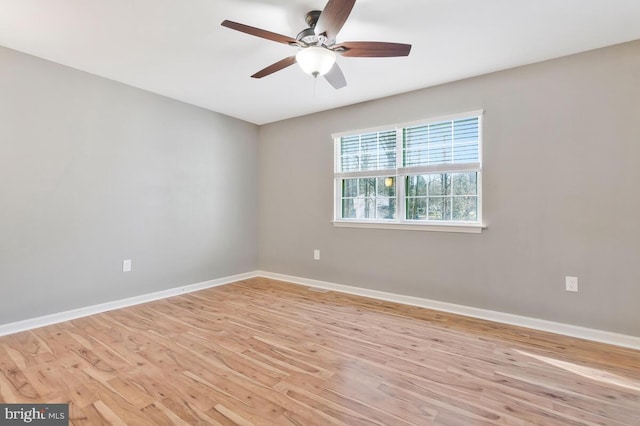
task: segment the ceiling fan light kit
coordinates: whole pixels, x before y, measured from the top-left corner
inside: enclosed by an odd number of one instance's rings
[[[310,46],[299,51],[296,55],[296,61],[300,67],[305,73],[314,77],[323,76],[329,72],[336,62],[336,54],[330,50],[322,47]]]
[[[336,37],[346,21],[355,3],[355,0],[329,0],[323,11],[312,11],[306,14],[305,19],[309,27],[303,30],[294,38],[228,20],[223,21],[221,25],[241,32],[291,46],[300,49],[296,55],[285,58],[255,73],[250,77],[261,78],[281,70],[297,62],[305,73],[314,77],[323,76],[336,90],[346,86],[346,81],[341,69],[336,61],[337,55],[348,57],[389,57],[408,56],[412,45],[397,43],[362,41],[336,43]]]

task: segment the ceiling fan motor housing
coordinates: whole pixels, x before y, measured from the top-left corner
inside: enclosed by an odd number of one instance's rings
[[[326,37],[316,35],[315,31],[315,27],[322,12],[317,10],[309,11],[305,16],[305,20],[309,27],[301,31],[296,37],[297,40],[307,45],[326,45]]]
[[[315,32],[313,28],[309,28],[302,30],[296,37],[297,40],[307,45],[312,45],[316,43],[316,37]]]
[[[315,28],[317,22],[321,14],[321,11],[317,10],[313,10],[309,12],[305,15],[305,20],[307,24],[311,28]]]

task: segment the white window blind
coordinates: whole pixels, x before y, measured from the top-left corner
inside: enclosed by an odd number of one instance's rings
[[[469,117],[412,126],[403,128],[403,166],[400,172],[407,173],[436,172],[441,170],[458,171],[473,170],[479,168],[480,162],[479,143],[480,139],[479,128],[479,117]]]
[[[339,172],[353,172],[375,170],[384,170],[395,169],[396,165],[396,129],[391,130],[352,135],[341,138],[340,147],[340,155]]]

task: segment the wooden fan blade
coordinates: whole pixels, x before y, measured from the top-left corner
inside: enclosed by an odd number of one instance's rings
[[[317,21],[315,28],[316,35],[325,35],[330,40],[334,40],[348,18],[355,3],[355,0],[329,0]]]
[[[296,61],[296,56],[292,56],[283,59],[259,71],[251,76],[253,78],[261,78],[281,70],[295,63]]]
[[[328,73],[324,77],[335,89],[339,89],[344,87],[347,85],[345,77],[340,67],[336,62]]]
[[[222,26],[242,32],[248,34],[258,37],[289,45],[298,43],[297,40],[287,36],[265,30],[243,24],[227,20],[226,20],[221,23]]]
[[[408,56],[412,46],[408,44],[381,42],[346,42],[336,45],[331,49],[342,56],[351,57],[389,57]]]

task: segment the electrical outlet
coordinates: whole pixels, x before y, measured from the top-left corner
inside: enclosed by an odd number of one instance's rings
[[[313,259],[317,261],[321,260],[320,259],[320,250],[318,249],[314,249],[313,254]]]
[[[573,292],[578,292],[578,278],[576,277],[570,276],[566,276],[565,279],[565,285],[566,291]]]
[[[131,259],[124,259],[122,263],[122,268],[123,272],[130,272],[132,268],[132,263]]]

